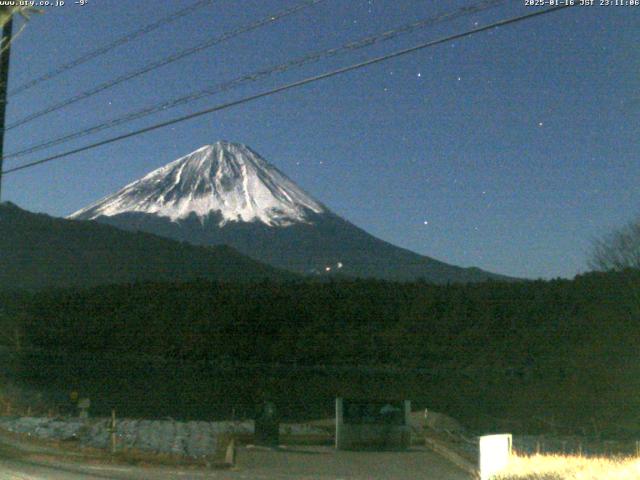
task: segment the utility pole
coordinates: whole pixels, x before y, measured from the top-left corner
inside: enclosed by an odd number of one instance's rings
[[[2,29],[2,39],[0,45],[1,50],[0,55],[0,200],[1,202],[2,182],[2,176],[4,153],[5,118],[7,100],[8,80],[11,40],[13,24],[13,15],[10,15]]]

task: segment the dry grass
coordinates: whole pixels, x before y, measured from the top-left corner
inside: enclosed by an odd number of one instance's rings
[[[579,456],[545,455],[521,456],[514,455],[507,470],[498,478],[502,480],[640,480],[640,458],[632,457],[623,458],[583,457]]]

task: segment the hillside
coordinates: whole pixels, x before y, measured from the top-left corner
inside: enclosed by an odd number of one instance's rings
[[[2,203],[0,209],[0,288],[21,289],[38,289],[50,287],[87,287],[106,284],[148,281],[185,281],[199,278],[218,281],[256,281],[264,279],[290,279],[294,276],[245,257],[230,247],[198,247],[145,233],[132,233],[93,222],[72,221],[28,212],[10,203]]]

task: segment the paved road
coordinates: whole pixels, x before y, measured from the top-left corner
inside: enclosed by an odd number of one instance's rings
[[[254,480],[381,480],[385,479],[418,480],[469,480],[470,476],[461,471],[436,454],[421,448],[416,448],[406,452],[338,452],[328,447],[293,447],[288,449],[274,450],[243,448],[238,449],[237,466],[231,470],[206,470],[108,465],[82,465],[77,463],[43,460],[32,454],[26,455],[0,449],[0,480],[102,480],[106,479],[121,480],[167,480],[171,479]]]
[[[424,448],[414,448],[405,452],[363,452],[337,451],[329,447],[292,447],[288,449],[277,451],[253,450],[246,449],[238,451],[238,466],[245,472],[260,476],[244,478],[272,478],[276,479],[377,480],[397,479],[404,480],[469,480],[471,477],[438,455]]]

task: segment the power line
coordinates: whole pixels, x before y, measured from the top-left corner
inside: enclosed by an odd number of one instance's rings
[[[175,12],[155,22],[149,24],[135,31],[121,37],[107,44],[66,63],[40,76],[13,89],[9,92],[9,96],[17,95],[45,81],[52,79],[59,75],[85,63],[97,57],[105,54],[117,47],[124,45],[155,30],[172,23],[193,12],[210,4],[214,0],[199,0],[189,6]]]
[[[483,11],[504,4],[506,0],[483,0],[483,1],[442,14],[413,22],[333,48],[313,52],[289,61],[262,69],[210,87],[132,112],[127,114],[96,125],[27,147],[21,150],[6,155],[4,159],[16,158],[108,129],[113,128],[150,115],[193,102],[200,99],[233,89],[247,83],[257,81],[276,73],[282,73],[294,68],[349,52],[364,48],[393,39],[405,34],[409,34],[421,29]]]
[[[479,33],[526,20],[574,6],[569,3],[558,7],[542,10],[496,22],[488,25],[417,45],[345,67],[280,86],[273,89],[219,105],[144,128],[51,156],[6,170],[1,173],[6,174],[29,168],[109,144],[146,133],[208,114],[243,104],[318,81],[369,66],[435,46]]]
[[[317,4],[325,0],[306,0],[301,3],[273,14],[269,15],[258,21],[239,27],[196,46],[188,48],[145,66],[132,72],[120,76],[110,81],[98,85],[98,86],[24,117],[6,126],[5,131],[10,130],[53,112],[85,99],[156,69],[167,65],[240,35],[252,31]]]

